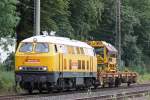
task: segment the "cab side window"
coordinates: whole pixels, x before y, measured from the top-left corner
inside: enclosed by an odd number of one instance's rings
[[[59,53],[63,53],[66,54],[67,53],[67,49],[65,45],[57,45],[57,50]]]
[[[87,51],[88,55],[93,56],[94,56],[94,54],[93,49],[87,49]]]
[[[75,54],[75,51],[73,46],[72,49],[72,54]]]
[[[83,48],[80,48],[81,54],[84,54],[84,52]]]
[[[62,51],[65,55],[66,54],[68,53],[67,48],[65,45],[62,45]]]
[[[77,53],[76,47],[73,47],[74,51],[74,54],[78,54]]]
[[[88,51],[87,48],[83,48],[85,56],[86,55],[88,55]]]
[[[72,54],[72,51],[70,46],[67,46],[68,54]]]
[[[77,54],[80,54],[80,48],[78,47],[76,47]]]
[[[71,54],[75,54],[74,47],[72,46],[67,46],[68,53]]]

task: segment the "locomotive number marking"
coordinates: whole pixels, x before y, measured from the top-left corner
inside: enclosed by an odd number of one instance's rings
[[[26,62],[29,63],[39,63],[41,61],[38,59],[26,59]]]

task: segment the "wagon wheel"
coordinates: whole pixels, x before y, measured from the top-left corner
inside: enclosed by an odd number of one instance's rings
[[[121,85],[121,82],[119,78],[116,78],[115,81],[115,87],[119,87],[117,86]]]
[[[108,85],[109,88],[112,88],[113,87],[113,83],[111,82],[109,82]]]
[[[129,79],[127,83],[128,88],[131,84],[131,79]]]
[[[110,78],[108,85],[109,88],[112,88],[114,85],[115,84],[112,78]]]
[[[127,86],[130,87],[131,83],[132,82],[127,82]]]
[[[102,84],[102,88],[105,88],[105,84]]]

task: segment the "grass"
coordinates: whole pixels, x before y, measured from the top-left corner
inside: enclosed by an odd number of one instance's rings
[[[146,83],[150,82],[150,73],[146,73],[142,75],[139,75],[138,82],[141,83]]]
[[[5,71],[0,71],[0,95],[9,94],[15,94],[14,89],[15,82],[14,73],[13,71],[7,71],[9,72]],[[138,83],[143,84],[141,83],[146,83],[150,82],[150,73],[144,73],[143,75],[139,75],[138,78]]]
[[[15,85],[14,72],[12,71],[7,72],[5,71],[0,71],[0,93],[1,95],[4,94],[12,93],[10,94],[14,93],[14,83]]]

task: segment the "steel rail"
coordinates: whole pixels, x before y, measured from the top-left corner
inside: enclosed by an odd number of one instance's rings
[[[137,90],[131,93],[132,92],[127,92],[123,94],[107,94],[99,96],[83,97],[85,96],[78,98],[75,99],[78,100],[94,100],[98,99],[107,100],[111,100],[113,98],[120,99],[118,98],[133,97],[140,95],[149,94],[150,91],[150,84],[136,84],[134,85],[133,85],[129,87],[124,86],[117,88],[102,88],[94,90],[93,89],[89,92],[93,93],[98,92],[100,92],[115,91],[124,89],[129,90],[127,89],[132,89],[140,87],[142,87],[140,88],[145,87],[147,89],[146,87],[149,87],[149,89],[147,90],[139,90],[139,91]],[[31,95],[25,94],[27,93],[23,94],[9,95],[4,96],[0,96],[0,100],[10,100],[23,99],[34,98],[47,97],[51,98],[53,96],[71,95],[76,94],[88,93],[89,91],[83,90],[81,91],[69,91],[65,92],[53,93],[48,93],[50,94],[47,93],[43,94],[35,93]]]
[[[147,91],[140,91],[127,93],[123,94],[119,94],[113,95],[114,94],[110,95],[98,96],[93,97],[81,98],[75,99],[78,100],[122,100],[130,98],[130,99],[134,99],[138,97],[142,97],[145,96],[150,95],[150,89],[149,91],[145,90]]]

